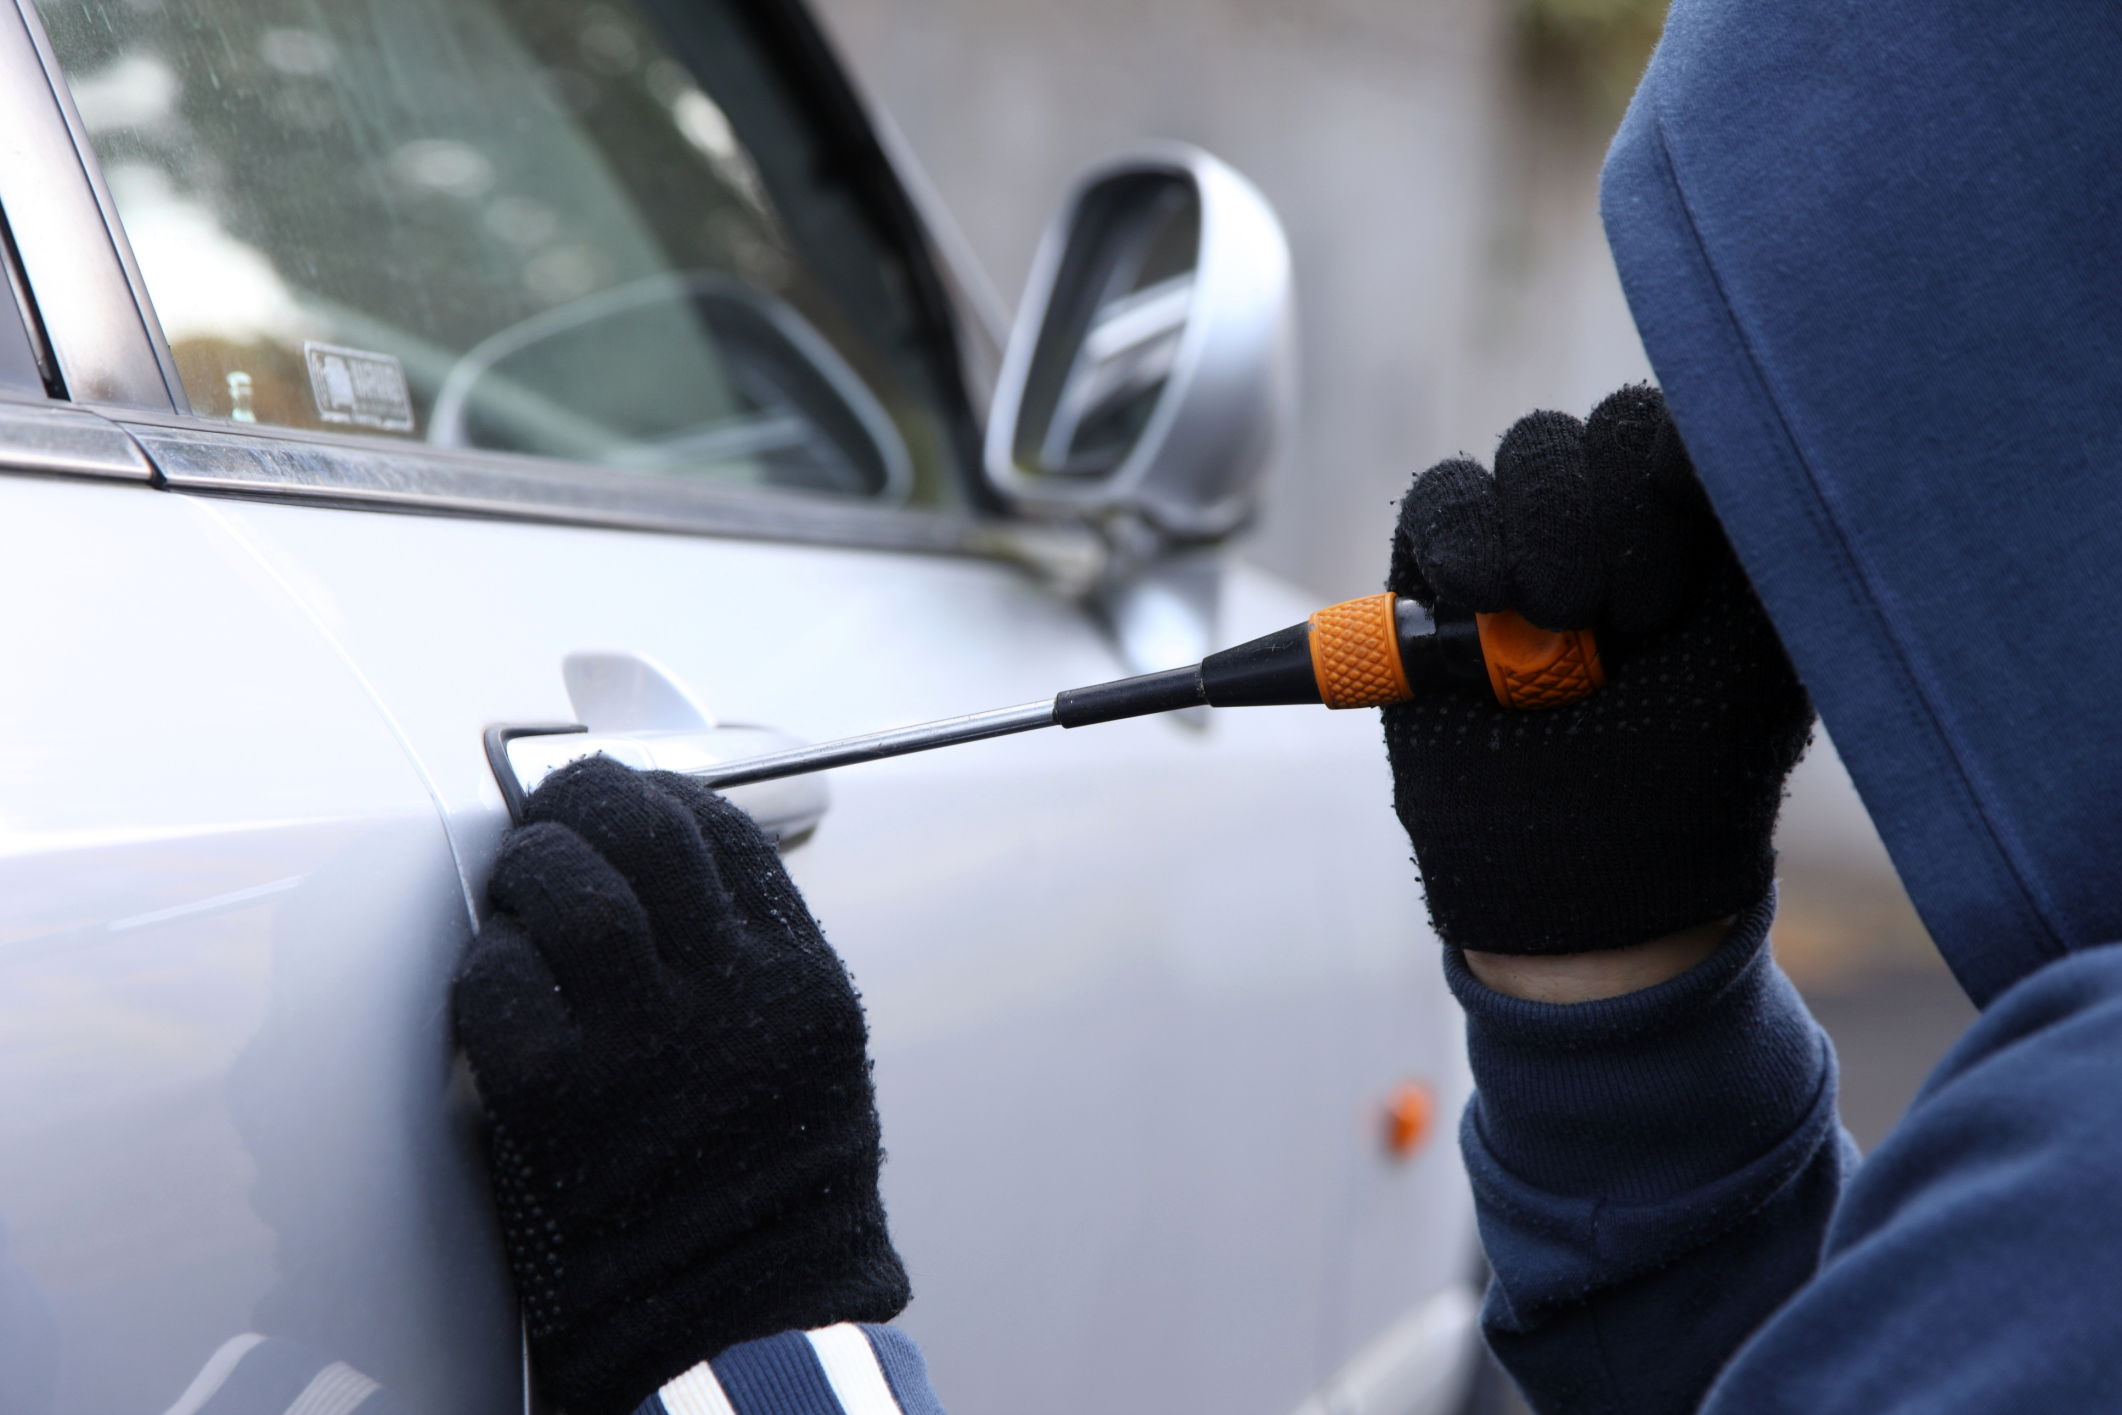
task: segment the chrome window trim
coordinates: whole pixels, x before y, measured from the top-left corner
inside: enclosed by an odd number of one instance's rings
[[[846,501],[827,495],[641,477],[588,465],[508,454],[385,444],[330,434],[266,434],[235,430],[190,418],[0,395],[0,474],[56,475],[125,482],[158,489],[390,511],[459,514],[547,523],[985,557],[1015,563],[1037,573],[1064,592],[1081,594],[1098,579],[1107,557],[1103,541],[1083,524],[1004,521]]]
[[[186,408],[126,240],[78,115],[31,0],[16,0],[12,7],[0,6],[0,208],[6,211],[19,258],[68,392],[75,400],[151,410]]]
[[[105,417],[62,403],[0,399],[0,470],[90,477],[146,483],[154,480],[154,470],[140,446],[127,431]]]
[[[1075,583],[1102,554],[1102,541],[1081,525],[1038,526],[893,507],[825,494],[653,477],[540,457],[308,432],[236,430],[194,418],[107,409],[110,425],[128,435],[155,470],[157,484],[174,490],[386,510],[439,512],[542,522],[1003,558],[1032,567],[1058,580]]]

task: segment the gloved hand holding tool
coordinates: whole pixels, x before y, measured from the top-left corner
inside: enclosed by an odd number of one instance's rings
[[[1522,713],[1472,695],[1430,694],[1384,709],[1396,808],[1413,844],[1438,935],[1462,949],[1511,954],[1571,953],[1633,945],[1734,914],[1766,895],[1774,869],[1771,837],[1785,779],[1807,744],[1812,710],[1775,634],[1711,514],[1658,391],[1641,385],[1611,395],[1584,421],[1549,411],[1524,417],[1501,439],[1493,477],[1470,460],[1444,461],[1416,478],[1402,505],[1387,584],[1398,595],[1486,612],[1513,610],[1549,631],[1594,630],[1607,651],[1604,689],[1552,712]]]
[[[1402,505],[1387,583],[1398,593],[1520,612],[1536,625],[1594,629],[1607,653],[1606,685],[1595,696],[1545,713],[1515,713],[1473,698],[1434,696],[1386,708],[1383,721],[1397,810],[1413,845],[1452,989],[1466,1010],[1466,1043],[1476,1089],[1460,1133],[1494,1279],[1482,1320],[1492,1348],[1539,1411],[1691,1411],[1719,1362],[1803,1277],[1820,1241],[1804,1223],[1741,1222],[1773,1211],[1800,1165],[1834,1166],[1832,1060],[1767,948],[1775,821],[1786,777],[1806,746],[1812,710],[1777,637],[1706,504],[1660,394],[1639,386],[1611,395],[1583,422],[1552,411],[1521,418],[1500,441],[1493,476],[1468,460],[1442,462],[1416,478]],[[1611,1344],[1672,1345],[1672,1359],[1608,1366]],[[1670,1339],[1677,1311],[1689,1322],[1685,1341]]]
[[[852,985],[767,841],[743,812],[688,779],[593,758],[561,769],[530,798],[527,823],[506,841],[489,889],[494,911],[470,948],[454,992],[457,1029],[488,1115],[494,1185],[537,1378],[570,1415],[626,1415],[665,1382],[738,1342],[849,1321],[886,1322],[909,1301],[908,1279],[888,1236],[877,1184],[881,1155],[861,1008]]]

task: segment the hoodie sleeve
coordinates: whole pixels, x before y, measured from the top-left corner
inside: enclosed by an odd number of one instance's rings
[[[1468,1013],[1468,1048],[1478,1092],[1463,1118],[1462,1140],[1493,1276],[1482,1320],[1491,1345],[1540,1415],[1680,1415],[1697,1409],[1714,1379],[1754,1330],[1812,1276],[1855,1151],[1835,1120],[1835,1063],[1829,1043],[1769,954],[1770,900],[1744,914],[1717,952],[1678,979],[1622,997],[1573,1006],[1510,999],[1479,984],[1456,951],[1446,953],[1448,980]]]
[[[2068,1415],[2122,1409],[2122,1363],[2116,1359],[2115,1316],[2122,1311],[2122,1203],[2122,1127],[2115,1124],[2122,1034],[2122,945],[2105,945],[2052,964],[1994,1001],[1924,1086],[1906,1116],[1853,1180],[1829,1231],[1826,1259],[1817,1275],[1748,1343],[1714,1389],[1702,1415],[1853,1415],[1891,1410],[1946,1415],[2031,1411]]]

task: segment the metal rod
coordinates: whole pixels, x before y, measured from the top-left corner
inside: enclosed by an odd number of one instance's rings
[[[1054,726],[1054,701],[1049,700],[944,719],[741,760],[688,773],[712,788],[732,787]]]

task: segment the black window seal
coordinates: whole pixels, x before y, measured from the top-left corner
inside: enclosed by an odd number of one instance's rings
[[[14,239],[4,214],[0,212],[0,267],[4,267],[6,283],[13,296],[14,310],[47,397],[64,401],[68,395],[41,313],[31,295]]]
[[[878,137],[867,106],[849,78],[847,68],[802,0],[752,0],[739,9],[768,58],[821,118],[821,130],[833,140],[835,163],[846,173],[880,233],[905,257],[924,325],[923,334],[945,363],[939,383],[952,403],[944,412],[954,440],[966,503],[976,514],[1005,515],[1007,508],[979,470],[984,452],[983,420],[970,397],[966,360],[950,296],[927,225],[900,180],[898,171]]]

